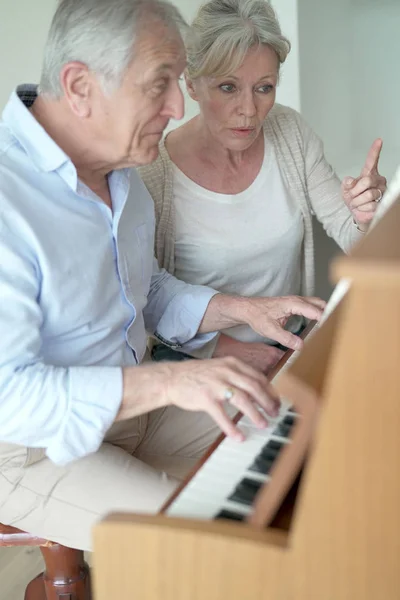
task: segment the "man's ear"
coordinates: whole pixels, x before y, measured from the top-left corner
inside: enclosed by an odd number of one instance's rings
[[[196,92],[195,85],[186,72],[184,74],[186,86],[189,96],[194,100],[197,101],[198,99]]]
[[[65,97],[72,111],[79,117],[84,118],[89,116],[91,111],[90,102],[93,80],[88,68],[84,63],[74,61],[64,65],[60,73],[60,82],[64,92]]]

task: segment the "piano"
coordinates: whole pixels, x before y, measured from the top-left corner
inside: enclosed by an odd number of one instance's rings
[[[248,518],[251,513],[257,493],[270,482],[272,469],[284,447],[291,442],[291,431],[299,415],[284,403],[280,416],[277,420],[271,422],[268,428],[262,432],[251,424],[247,417],[242,417],[239,421],[239,426],[246,436],[246,441],[239,445],[228,438],[222,442],[178,496],[165,510],[165,514],[172,516],[207,519],[222,518],[242,521]]]
[[[285,482],[280,484],[279,497],[291,486],[294,472],[299,470],[306,448],[304,437],[308,438],[309,423],[304,423],[304,417],[283,397],[279,414],[275,419],[265,415],[268,420],[268,427],[263,430],[258,429],[247,417],[239,414],[235,421],[245,435],[245,441],[240,444],[223,435],[219,438],[185,481],[163,507],[162,512],[171,517],[180,517],[198,519],[225,519],[254,522],[254,510],[257,496],[262,493],[264,509],[268,485],[276,475],[277,467],[285,474]],[[272,376],[283,373],[299,354],[298,351],[286,353],[276,367]],[[272,506],[268,505],[268,513],[270,520],[278,507],[278,497]],[[306,328],[303,337],[307,337],[317,324],[313,323]],[[300,429],[295,436],[294,429]],[[277,491],[274,484],[275,496]]]
[[[352,282],[328,318],[308,336],[302,352],[293,354],[285,366],[282,362],[273,382],[283,400],[280,415],[264,430],[256,430],[245,417],[237,416],[248,438],[241,444],[221,437],[158,515],[120,514],[106,516],[94,529],[94,578],[96,599],[182,600],[400,600],[400,243],[400,196],[348,257],[337,257],[331,269],[334,280]]]

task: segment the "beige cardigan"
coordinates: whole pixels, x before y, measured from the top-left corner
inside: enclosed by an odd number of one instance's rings
[[[315,271],[314,266],[314,249],[312,223],[313,213],[322,224],[328,235],[333,238],[346,253],[362,235],[354,225],[352,216],[342,198],[340,181],[324,157],[323,146],[319,139],[297,112],[290,108],[276,104],[265,119],[264,128],[267,141],[273,145],[284,176],[294,198],[298,199],[304,221],[304,235],[302,269],[302,295],[313,295]],[[155,203],[156,226],[155,253],[160,266],[174,275],[175,211],[173,196],[173,177],[172,164],[163,140],[160,147],[159,157],[152,164],[139,168],[138,170]]]

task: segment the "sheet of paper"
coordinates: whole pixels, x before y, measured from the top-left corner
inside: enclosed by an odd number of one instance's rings
[[[400,196],[400,166],[399,166],[384,195],[379,205],[374,218],[370,227],[374,227],[381,219],[387,211],[392,205]]]

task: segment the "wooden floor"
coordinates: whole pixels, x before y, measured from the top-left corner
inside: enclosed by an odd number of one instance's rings
[[[42,557],[39,548],[19,547],[21,548],[0,548],[0,600],[24,600],[24,594],[27,584],[40,573],[42,572],[44,567]],[[90,553],[85,553],[85,559],[91,567],[92,557]]]
[[[43,563],[39,548],[19,547],[15,548],[0,548],[0,600],[23,600],[26,586],[36,575],[43,571]]]

